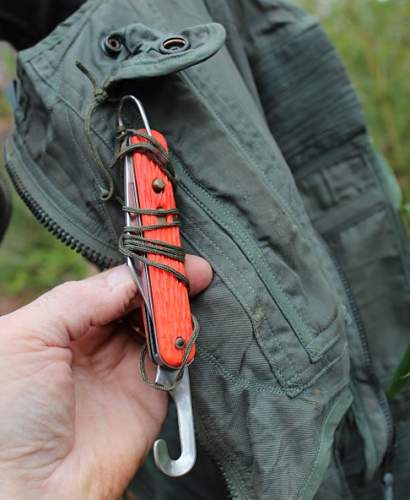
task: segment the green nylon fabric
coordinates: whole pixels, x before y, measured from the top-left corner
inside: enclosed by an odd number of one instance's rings
[[[35,212],[43,211],[52,220],[51,229],[61,228],[77,242],[114,263],[122,261],[117,242],[124,226],[122,206],[115,199],[123,194],[121,169],[113,169],[114,196],[106,202],[100,196],[107,180],[96,163],[83,129],[92,102],[98,102],[90,122],[93,144],[105,166],[115,157],[116,113],[120,97],[131,92],[143,102],[152,127],[166,136],[177,178],[177,193],[185,250],[208,258],[216,275],[206,291],[191,302],[201,327],[196,360],[190,370],[196,429],[200,445],[198,462],[193,471],[177,481],[164,477],[148,460],[129,487],[141,499],[220,499],[259,500],[381,498],[380,467],[393,438],[393,420],[383,392],[408,340],[410,289],[409,249],[397,212],[398,190],[387,168],[370,143],[358,101],[337,55],[316,20],[288,2],[272,0],[140,0],[91,0],[40,44],[19,54],[16,126],[6,148],[9,173],[21,191],[29,192]],[[404,499],[410,485],[405,466],[409,463],[408,396],[406,392],[392,406],[397,432],[397,457],[392,466],[396,477],[396,496]],[[186,50],[170,54],[161,50],[162,39],[179,33],[189,41]],[[170,442],[177,443],[175,412],[172,407],[163,431]],[[108,34],[124,41],[119,54],[108,54],[102,47]],[[80,62],[95,79],[95,90],[75,63]]]

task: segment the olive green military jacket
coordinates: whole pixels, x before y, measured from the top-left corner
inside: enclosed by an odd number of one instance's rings
[[[170,480],[155,471],[149,461],[129,488],[140,498],[163,499],[311,500],[316,499],[382,498],[383,489],[379,479],[393,470],[397,498],[404,499],[409,486],[408,471],[407,395],[394,403],[397,443],[396,461],[392,461],[394,421],[383,391],[408,341],[410,289],[409,248],[398,215],[399,192],[389,170],[370,142],[357,99],[340,61],[316,20],[285,0],[91,0],[38,45],[19,54],[16,125],[7,147],[7,167],[18,191],[40,222],[67,244],[103,268],[122,261],[117,242],[125,224],[118,198],[122,196],[122,176],[120,168],[108,169],[116,146],[118,100],[130,92],[143,101],[152,126],[166,135],[177,176],[177,201],[182,213],[183,240],[186,250],[206,257],[216,273],[210,288],[191,303],[201,326],[196,360],[190,369],[197,436],[201,449],[197,467],[182,480]],[[172,413],[164,430],[171,440],[177,429]],[[173,34],[183,35],[188,43],[169,47]]]

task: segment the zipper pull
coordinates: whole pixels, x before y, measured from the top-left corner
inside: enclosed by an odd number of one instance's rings
[[[382,484],[383,483],[384,496],[384,500],[394,500],[394,475],[390,472],[383,474]]]
[[[395,453],[396,439],[396,431],[393,423],[392,438],[385,455],[382,466],[381,465],[383,490],[384,494],[383,500],[394,500],[394,476],[392,472],[393,466],[393,462]]]

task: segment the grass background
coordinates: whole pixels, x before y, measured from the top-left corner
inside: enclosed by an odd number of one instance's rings
[[[78,279],[84,277],[91,272],[92,268],[83,258],[65,246],[47,232],[35,219],[11,187],[13,208],[11,222],[5,237],[0,246],[0,315],[10,311],[28,302],[43,292],[59,283],[72,279]],[[12,125],[12,113],[6,97],[4,91],[14,76],[15,64],[15,53],[5,44],[0,42],[0,147],[4,141],[8,132]],[[6,174],[0,157],[0,176],[6,178]]]
[[[342,56],[358,92],[366,112],[370,131],[377,145],[393,167],[403,191],[403,215],[410,228],[409,206],[410,194],[410,86],[408,80],[410,73],[410,0],[298,0],[300,4],[319,17],[323,25]],[[50,236],[35,220],[15,195],[11,225],[0,249],[0,314],[13,309],[56,284],[69,279],[81,278],[90,272],[90,267],[82,258]],[[14,53],[8,46],[0,44],[0,144],[11,125],[11,113],[3,91],[14,75]]]

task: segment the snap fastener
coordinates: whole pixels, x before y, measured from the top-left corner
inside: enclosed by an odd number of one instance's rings
[[[123,41],[121,37],[117,35],[109,35],[104,39],[103,43],[103,47],[106,53],[112,56],[116,56],[117,55],[122,51],[123,45]]]
[[[188,40],[184,36],[180,35],[176,35],[165,38],[161,43],[160,48],[161,52],[166,53],[175,53],[184,51],[188,49],[190,45]]]

